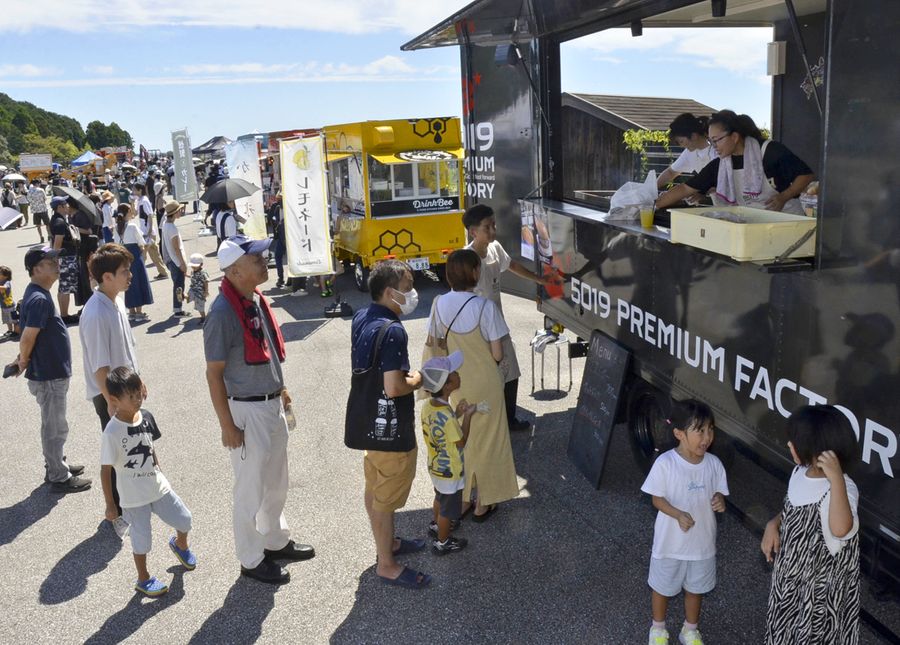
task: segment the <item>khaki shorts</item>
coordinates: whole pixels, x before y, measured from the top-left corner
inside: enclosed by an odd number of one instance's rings
[[[368,451],[364,452],[364,466],[366,493],[372,493],[373,497],[372,507],[375,511],[384,512],[393,512],[403,507],[406,503],[416,471],[417,453],[417,447],[407,452]]]

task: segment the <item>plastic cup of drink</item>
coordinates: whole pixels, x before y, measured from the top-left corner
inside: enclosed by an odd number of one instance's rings
[[[640,219],[642,228],[649,229],[653,228],[654,222],[654,208],[651,206],[643,206],[640,210]]]

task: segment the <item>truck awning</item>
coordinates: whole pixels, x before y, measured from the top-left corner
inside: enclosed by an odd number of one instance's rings
[[[417,162],[430,162],[439,161],[460,160],[464,158],[464,150],[460,148],[451,150],[411,150],[388,154],[376,154],[370,153],[370,156],[380,163],[389,165],[394,164]]]
[[[739,27],[770,26],[775,22],[789,18],[783,0],[728,0],[726,17],[712,18],[709,0],[569,0],[563,3],[556,0],[533,0],[525,4],[519,0],[477,0],[402,46],[403,51],[464,44],[501,44],[538,37],[554,37],[561,42],[610,28],[628,26],[632,20],[641,20],[644,27]],[[793,0],[797,15],[802,16],[826,11],[826,0]]]

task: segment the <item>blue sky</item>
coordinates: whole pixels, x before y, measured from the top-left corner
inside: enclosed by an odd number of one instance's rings
[[[455,0],[440,3],[417,0],[156,0],[77,0],[5,0],[0,32],[4,52],[0,62],[0,92],[76,118],[84,125],[94,119],[116,122],[149,148],[171,148],[170,130],[188,127],[194,146],[219,133],[228,136],[370,119],[461,115],[459,53],[456,47],[404,53],[399,46],[468,3]],[[769,124],[771,82],[765,75],[765,43],[771,39],[771,30],[646,30],[641,38],[632,38],[626,29],[597,34],[563,45],[563,89],[567,91],[693,98],[716,108],[728,107],[751,114],[761,126]]]

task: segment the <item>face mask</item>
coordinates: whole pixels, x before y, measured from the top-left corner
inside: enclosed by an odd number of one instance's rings
[[[399,306],[403,315],[409,315],[415,310],[418,304],[418,296],[417,292],[414,288],[408,292],[402,292],[395,289],[395,291],[403,296],[406,302],[402,304],[392,297],[392,301]]]

